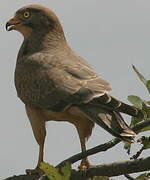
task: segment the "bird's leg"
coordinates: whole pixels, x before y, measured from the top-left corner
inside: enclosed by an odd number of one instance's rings
[[[77,167],[81,170],[85,170],[89,168],[90,164],[87,157],[83,159],[82,160],[79,166]],[[81,135],[81,137],[79,134],[81,147],[82,152],[86,151],[86,147],[85,142],[86,144],[86,138]]]
[[[86,127],[81,124],[77,124],[79,123],[75,124],[76,128],[78,132],[81,146],[81,150],[82,152],[86,151],[86,144],[85,146],[86,142],[86,137],[84,133],[85,133],[85,129],[84,128]],[[85,158],[83,158],[79,166],[77,167],[81,170],[85,170],[88,169],[90,164],[87,157]]]
[[[27,169],[26,172],[28,174],[40,174],[43,172],[40,169],[40,163],[43,162],[44,149],[44,145],[46,134],[45,122],[44,115],[39,111],[41,110],[36,109],[29,105],[26,105],[26,111],[31,124],[34,135],[35,138],[39,146],[39,154],[38,161],[37,165],[35,169]]]
[[[40,167],[41,162],[43,162],[44,150],[44,144],[39,144],[39,151],[38,162],[37,167]]]

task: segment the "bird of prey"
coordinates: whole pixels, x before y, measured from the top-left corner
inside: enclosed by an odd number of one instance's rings
[[[45,122],[53,120],[61,122],[62,121],[67,121],[71,123],[76,127],[80,140],[82,152],[86,150],[86,141],[90,136],[95,123],[97,124],[116,137],[126,141],[132,142],[135,134],[124,121],[120,113],[124,113],[139,118],[144,118],[144,114],[141,110],[126,104],[116,99],[108,94],[111,90],[109,83],[97,75],[91,66],[82,58],[75,53],[69,46],[66,40],[63,29],[55,13],[48,8],[43,6],[33,4],[35,5],[28,5],[18,10],[13,17],[7,22],[6,27],[7,31],[15,30],[19,31],[24,36],[24,40],[18,54],[15,72],[15,84],[18,96],[22,100],[25,105],[27,115],[30,121],[36,141],[39,145],[39,154],[37,166],[35,169],[25,171],[28,173],[37,173],[39,169],[40,164],[43,160],[44,143],[46,134]],[[82,169],[89,166],[88,158],[83,158],[79,167]]]

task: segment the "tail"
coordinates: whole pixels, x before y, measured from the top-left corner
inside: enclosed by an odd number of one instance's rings
[[[120,112],[136,117],[140,119],[146,118],[146,113],[145,113],[141,110],[132,106],[126,104],[112,97],[107,94],[104,94],[104,95],[94,99],[87,104],[81,104],[79,107],[90,119],[99,125],[107,131],[113,135],[122,139],[123,140],[130,142],[133,142],[136,133],[132,130],[130,128],[125,122],[120,113]]]
[[[145,112],[140,109],[137,108],[124,103],[107,94],[103,94],[105,95],[99,97],[95,99],[92,99],[94,100],[90,103],[96,104],[94,103],[99,104],[102,106],[106,106],[104,107],[112,111],[113,109],[116,112],[121,112],[137,118],[142,119],[146,118],[147,116]]]
[[[84,112],[85,115],[89,117],[89,119],[96,123],[107,131],[114,136],[119,138],[123,140],[132,143],[130,142],[134,142],[134,138],[136,135],[136,133],[132,130],[129,127],[125,122],[119,112],[118,112],[111,110],[110,110],[105,106],[104,105],[102,106],[98,104],[83,104],[79,106],[79,107],[82,112]]]

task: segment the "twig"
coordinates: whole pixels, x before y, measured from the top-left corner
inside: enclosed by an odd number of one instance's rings
[[[131,180],[135,180],[133,177],[128,174],[123,175],[128,179]]]
[[[135,125],[136,126],[131,127],[131,129],[135,131],[136,133],[140,133],[138,132],[140,131],[144,128],[148,126],[150,126],[150,118],[148,118],[144,120]]]
[[[137,153],[130,158],[131,159],[136,159],[140,156],[144,149],[144,145]]]

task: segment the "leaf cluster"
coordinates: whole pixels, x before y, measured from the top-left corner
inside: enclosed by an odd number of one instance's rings
[[[140,97],[135,95],[130,95],[129,94],[128,99],[133,105],[134,106],[146,112],[147,118],[150,118],[150,101],[144,100]],[[131,158],[135,159],[138,158],[142,152],[143,150],[148,149],[150,148],[150,137],[146,137],[144,136],[137,141],[142,144],[142,148],[137,152],[138,153]],[[150,95],[150,80],[147,80],[137,69],[133,64],[133,69],[137,75],[139,79],[144,85],[144,86]],[[149,173],[145,173],[140,175],[134,180],[148,180],[149,178]],[[131,120],[130,127],[132,127],[138,123],[142,121],[142,119],[137,119],[139,118],[132,117]],[[125,143],[124,147],[127,151],[128,154],[130,154],[131,144]],[[145,131],[150,131],[150,126],[148,126],[141,129],[137,132],[140,133],[141,133]],[[146,119],[145,120],[146,122]]]
[[[48,163],[42,162],[40,168],[44,171],[44,175],[45,173],[49,179],[50,180],[70,180],[71,174],[71,165],[68,161],[66,164],[59,168],[56,168]],[[92,179],[90,178],[86,180],[109,180],[109,177],[93,177]]]

